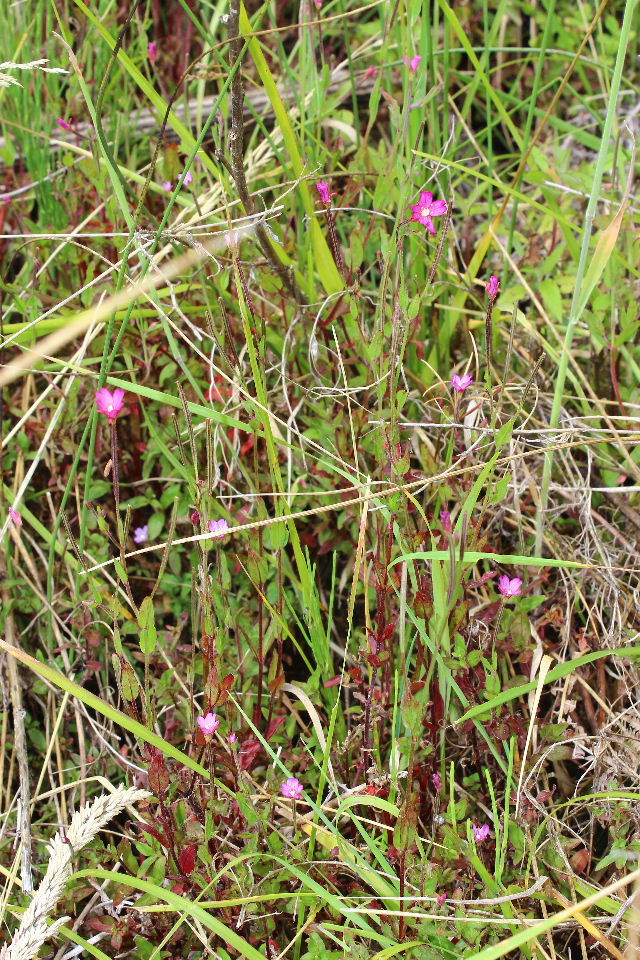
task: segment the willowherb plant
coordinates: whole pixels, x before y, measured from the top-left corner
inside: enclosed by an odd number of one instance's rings
[[[79,850],[86,846],[111,819],[122,811],[125,807],[149,796],[148,791],[132,788],[118,787],[114,792],[99,797],[75,813],[65,836],[57,834],[49,844],[50,856],[46,872],[31,902],[22,917],[20,925],[10,945],[5,945],[0,951],[0,960],[32,960],[44,942],[53,935],[68,918],[62,917],[49,924],[48,920],[62,895],[66,884],[72,875],[72,860]]]

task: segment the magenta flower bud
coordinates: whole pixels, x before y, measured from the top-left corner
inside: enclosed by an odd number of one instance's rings
[[[150,41],[148,45],[148,56],[151,63],[154,63],[156,60],[158,52],[158,48],[156,42]]]
[[[235,732],[231,732],[229,736],[229,743],[234,745],[237,741],[237,736]]]
[[[194,511],[191,516],[191,521],[194,526],[198,526],[200,521],[200,514],[198,510],[194,510]]]
[[[492,275],[489,281],[486,285],[486,289],[490,300],[494,301],[500,291],[500,280],[498,276]]]
[[[402,60],[404,65],[408,65],[411,73],[416,73],[422,60],[422,56],[418,55],[410,59],[406,56],[403,56]]]
[[[289,777],[281,784],[281,792],[283,796],[290,799],[297,800],[301,798],[304,789],[302,784],[296,777]]]
[[[72,127],[71,123],[60,117],[56,118],[56,123],[63,129],[67,131],[71,131]]]
[[[330,188],[328,183],[324,181],[319,181],[316,185],[320,198],[321,202],[326,205],[330,205],[331,201],[331,197]]]
[[[441,510],[440,513],[440,519],[442,524],[443,530],[447,533],[451,533],[452,531],[451,516],[449,510]]]
[[[9,507],[9,515],[14,525],[18,527],[22,526],[23,521],[21,515],[17,510],[12,507]]]
[[[442,788],[442,780],[441,776],[437,773],[433,773],[431,777],[432,782],[435,789],[439,792]]]

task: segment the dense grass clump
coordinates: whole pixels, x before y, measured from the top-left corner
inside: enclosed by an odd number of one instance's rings
[[[319,1],[236,4],[220,0],[140,0],[128,3],[34,0],[0,8],[0,292],[0,639],[4,668],[0,754],[2,960],[47,956],[339,960],[635,957],[638,821],[638,571],[640,460],[635,106],[638,95],[638,4],[632,0],[595,4]]]

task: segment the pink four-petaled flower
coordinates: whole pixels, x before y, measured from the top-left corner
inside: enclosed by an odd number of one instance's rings
[[[134,529],[133,539],[136,544],[141,544],[146,542],[149,538],[149,530],[148,524],[143,525]]]
[[[490,833],[490,826],[486,823],[478,827],[474,822],[473,827],[474,838],[477,843],[481,843],[487,839]]]
[[[441,199],[435,200],[433,194],[429,191],[421,191],[419,202],[411,207],[412,214],[411,221],[419,223],[426,227],[428,232],[435,235],[437,231],[432,218],[446,214],[447,210],[447,202]]]
[[[296,777],[289,777],[281,784],[281,792],[284,797],[291,799],[297,800],[301,798],[303,791],[303,785]]]
[[[216,713],[210,712],[203,716],[199,716],[197,719],[198,726],[205,736],[212,736],[220,724],[220,720]]]
[[[408,65],[411,72],[415,74],[418,69],[423,56],[417,55],[409,59],[407,56],[403,56],[402,60],[404,65]]]
[[[508,575],[504,575],[499,578],[498,586],[499,592],[505,597],[512,597],[520,595],[522,591],[523,580],[517,577],[510,579]]]
[[[115,421],[123,409],[125,393],[123,389],[117,388],[112,393],[105,386],[95,393],[98,410],[102,413],[111,421]]]
[[[223,537],[228,531],[228,524],[227,519],[221,518],[217,520],[211,520],[209,523],[209,531],[217,537]]]
[[[473,377],[469,374],[465,374],[461,375],[457,374],[453,374],[451,382],[453,389],[457,392],[464,392],[473,382]]]

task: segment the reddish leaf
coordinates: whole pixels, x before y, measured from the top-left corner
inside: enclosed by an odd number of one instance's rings
[[[233,674],[227,674],[222,680],[219,685],[219,690],[215,706],[221,705],[226,702],[235,679]]]
[[[275,735],[280,727],[285,723],[286,717],[282,716],[279,716],[272,719],[268,726],[266,731],[265,738],[268,741]]]
[[[160,831],[141,822],[140,821],[139,826],[141,830],[150,835],[159,841],[161,845],[166,848],[170,847],[167,839]]]
[[[197,846],[196,844],[191,844],[180,852],[178,859],[179,866],[182,872],[187,875],[191,874],[195,869]]]
[[[241,769],[246,770],[250,770],[251,769],[262,750],[262,744],[256,739],[244,742],[239,752],[239,757]]]
[[[577,874],[582,874],[586,872],[590,862],[590,854],[588,849],[583,848],[572,855],[570,859],[570,862],[573,869]]]

